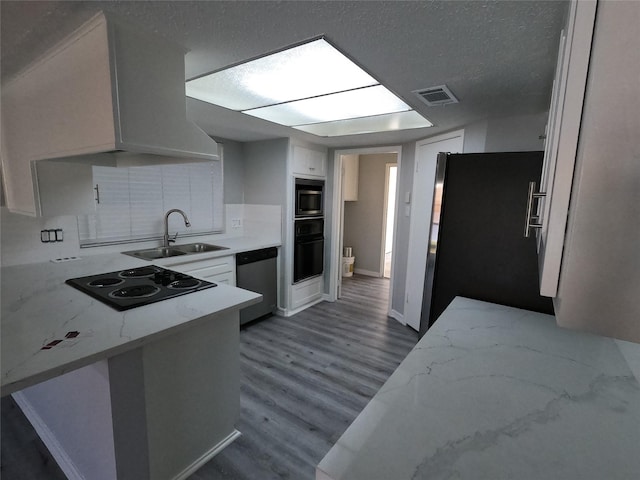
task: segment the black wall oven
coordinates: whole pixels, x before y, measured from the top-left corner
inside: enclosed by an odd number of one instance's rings
[[[304,219],[295,221],[294,244],[294,271],[293,282],[296,283],[309,278],[322,274],[324,261],[324,221],[321,217],[316,219]]]
[[[308,179],[295,178],[295,218],[306,217],[319,217],[323,215],[323,199],[324,181]]]

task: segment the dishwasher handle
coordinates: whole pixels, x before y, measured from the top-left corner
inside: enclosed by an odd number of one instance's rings
[[[277,257],[277,249],[278,248],[274,247],[267,248],[240,253],[236,254],[236,266],[244,265]]]

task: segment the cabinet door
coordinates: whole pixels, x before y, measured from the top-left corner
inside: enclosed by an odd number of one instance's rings
[[[174,270],[218,283],[222,283],[235,286],[236,282],[235,275],[235,257],[231,255],[227,256],[190,262],[177,263],[171,264],[167,263],[166,266]]]
[[[213,282],[217,284],[223,284],[231,286],[236,286],[235,276],[234,276],[233,272],[225,272],[227,273],[218,274],[210,276],[203,276],[207,280]]]
[[[343,155],[343,165],[344,169],[343,174],[343,201],[358,201],[359,159],[359,155]]]
[[[293,146],[292,170],[294,174],[310,175],[323,177],[326,175],[325,158],[325,153],[299,146]]]
[[[547,194],[538,203],[538,216],[541,227],[538,231],[538,246],[540,277],[540,292],[542,296],[556,297],[565,236],[580,126],[595,17],[596,2],[589,0],[571,2],[566,35],[561,41],[561,45],[548,122],[543,171],[541,181],[541,191]]]

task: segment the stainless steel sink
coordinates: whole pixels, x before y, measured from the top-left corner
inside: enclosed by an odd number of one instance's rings
[[[194,243],[192,244],[178,245],[170,247],[162,247],[147,249],[122,252],[124,254],[147,260],[153,260],[177,256],[208,252],[228,249],[229,248],[219,246],[201,243]]]
[[[125,254],[147,260],[152,260],[176,256],[188,254],[186,252],[178,250],[172,247],[167,248],[165,247],[161,247],[157,248],[133,251],[121,252]]]
[[[178,245],[170,248],[179,250],[186,253],[199,253],[215,251],[228,249],[228,247],[224,247],[213,245],[201,243],[192,243],[194,244]]]

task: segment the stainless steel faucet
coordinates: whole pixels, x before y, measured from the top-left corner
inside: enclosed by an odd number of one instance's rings
[[[166,212],[164,219],[164,230],[163,245],[165,248],[169,246],[170,241],[176,241],[170,239],[168,231],[168,219],[170,214],[175,212],[179,213],[183,216],[186,228],[191,226],[189,221],[185,212],[179,209],[171,209]]]

